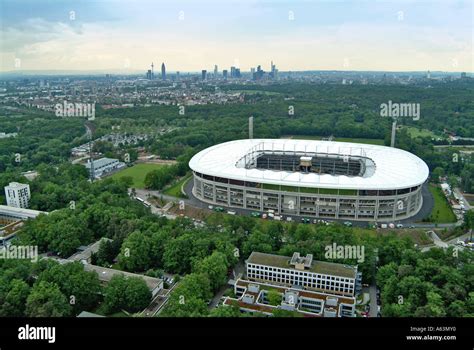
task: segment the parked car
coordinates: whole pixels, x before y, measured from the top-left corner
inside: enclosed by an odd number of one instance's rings
[[[404,225],[400,223],[395,226],[398,228],[403,228],[404,226]]]
[[[343,224],[348,227],[351,227],[352,226],[352,222],[348,221],[345,221]]]
[[[286,221],[289,222],[293,221],[292,220],[292,218],[291,217],[287,217]]]

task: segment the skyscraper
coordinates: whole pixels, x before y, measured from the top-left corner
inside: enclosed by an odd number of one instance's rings
[[[162,80],[166,80],[166,70],[165,65],[166,64],[162,63],[161,70]]]
[[[223,70],[223,77],[226,81],[227,79],[228,71],[227,70]]]
[[[152,69],[147,70],[146,75],[146,79],[152,80],[153,78],[154,80],[154,65],[152,61],[151,68]]]
[[[207,70],[202,70],[202,80],[206,80]]]
[[[271,61],[271,70],[269,74],[271,79],[276,79],[277,77],[278,70],[276,69],[276,65],[273,64],[273,61]]]
[[[218,67],[216,64],[214,67],[214,78],[217,79],[218,71]]]

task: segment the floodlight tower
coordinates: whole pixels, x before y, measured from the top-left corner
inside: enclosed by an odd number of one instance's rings
[[[249,139],[253,139],[253,116],[250,116],[249,119]]]
[[[95,127],[90,121],[86,121],[85,123],[86,133],[89,138],[89,161],[91,166],[90,169],[90,181],[93,182],[94,180],[94,176],[95,172],[92,153],[93,142],[92,144],[93,134],[94,130],[95,132]]]
[[[390,147],[394,148],[395,146],[396,131],[397,123],[397,119],[395,116],[393,119],[392,125],[391,138],[391,142]]]

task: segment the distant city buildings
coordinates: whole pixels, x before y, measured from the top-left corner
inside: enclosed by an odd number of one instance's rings
[[[201,80],[204,80],[202,81],[206,80],[207,74],[207,70],[202,70],[201,75]]]
[[[227,297],[223,305],[238,305],[242,311],[270,315],[277,309],[296,312],[309,316],[330,317],[355,317],[356,294],[361,291],[361,273],[357,272],[358,267],[328,262],[314,261],[312,255],[302,256],[296,252],[290,257],[256,252],[252,252],[246,263],[246,278],[239,278],[234,285],[235,298]],[[278,299],[276,303],[270,298],[270,294],[276,295]]]
[[[148,70],[146,74],[146,78],[149,80],[153,80],[154,78],[154,65],[152,61],[151,67],[152,68]]]
[[[161,66],[161,76],[162,80],[166,80],[166,70],[164,62],[163,62]]]
[[[100,178],[108,174],[116,171],[126,167],[125,163],[121,162],[117,159],[107,158],[102,158],[93,161],[94,174],[91,174],[95,178]],[[91,164],[89,160],[85,165],[89,172],[91,172]]]
[[[272,60],[271,65],[270,78],[273,79],[277,79],[278,69],[277,70],[275,63],[274,65]]]
[[[231,78],[240,78],[241,76],[240,68],[235,68],[237,67],[233,66],[231,68]]]
[[[30,188],[28,184],[24,184],[16,182],[12,182],[4,188],[5,192],[6,200],[8,206],[19,208],[28,208],[30,199],[31,199]]]

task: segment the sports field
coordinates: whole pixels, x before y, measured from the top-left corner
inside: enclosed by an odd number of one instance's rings
[[[139,189],[144,189],[145,187],[144,181],[146,176],[150,171],[155,170],[165,165],[160,164],[144,163],[139,163],[134,165],[112,175],[112,178],[119,179],[119,178],[128,176],[133,178],[133,187]]]

